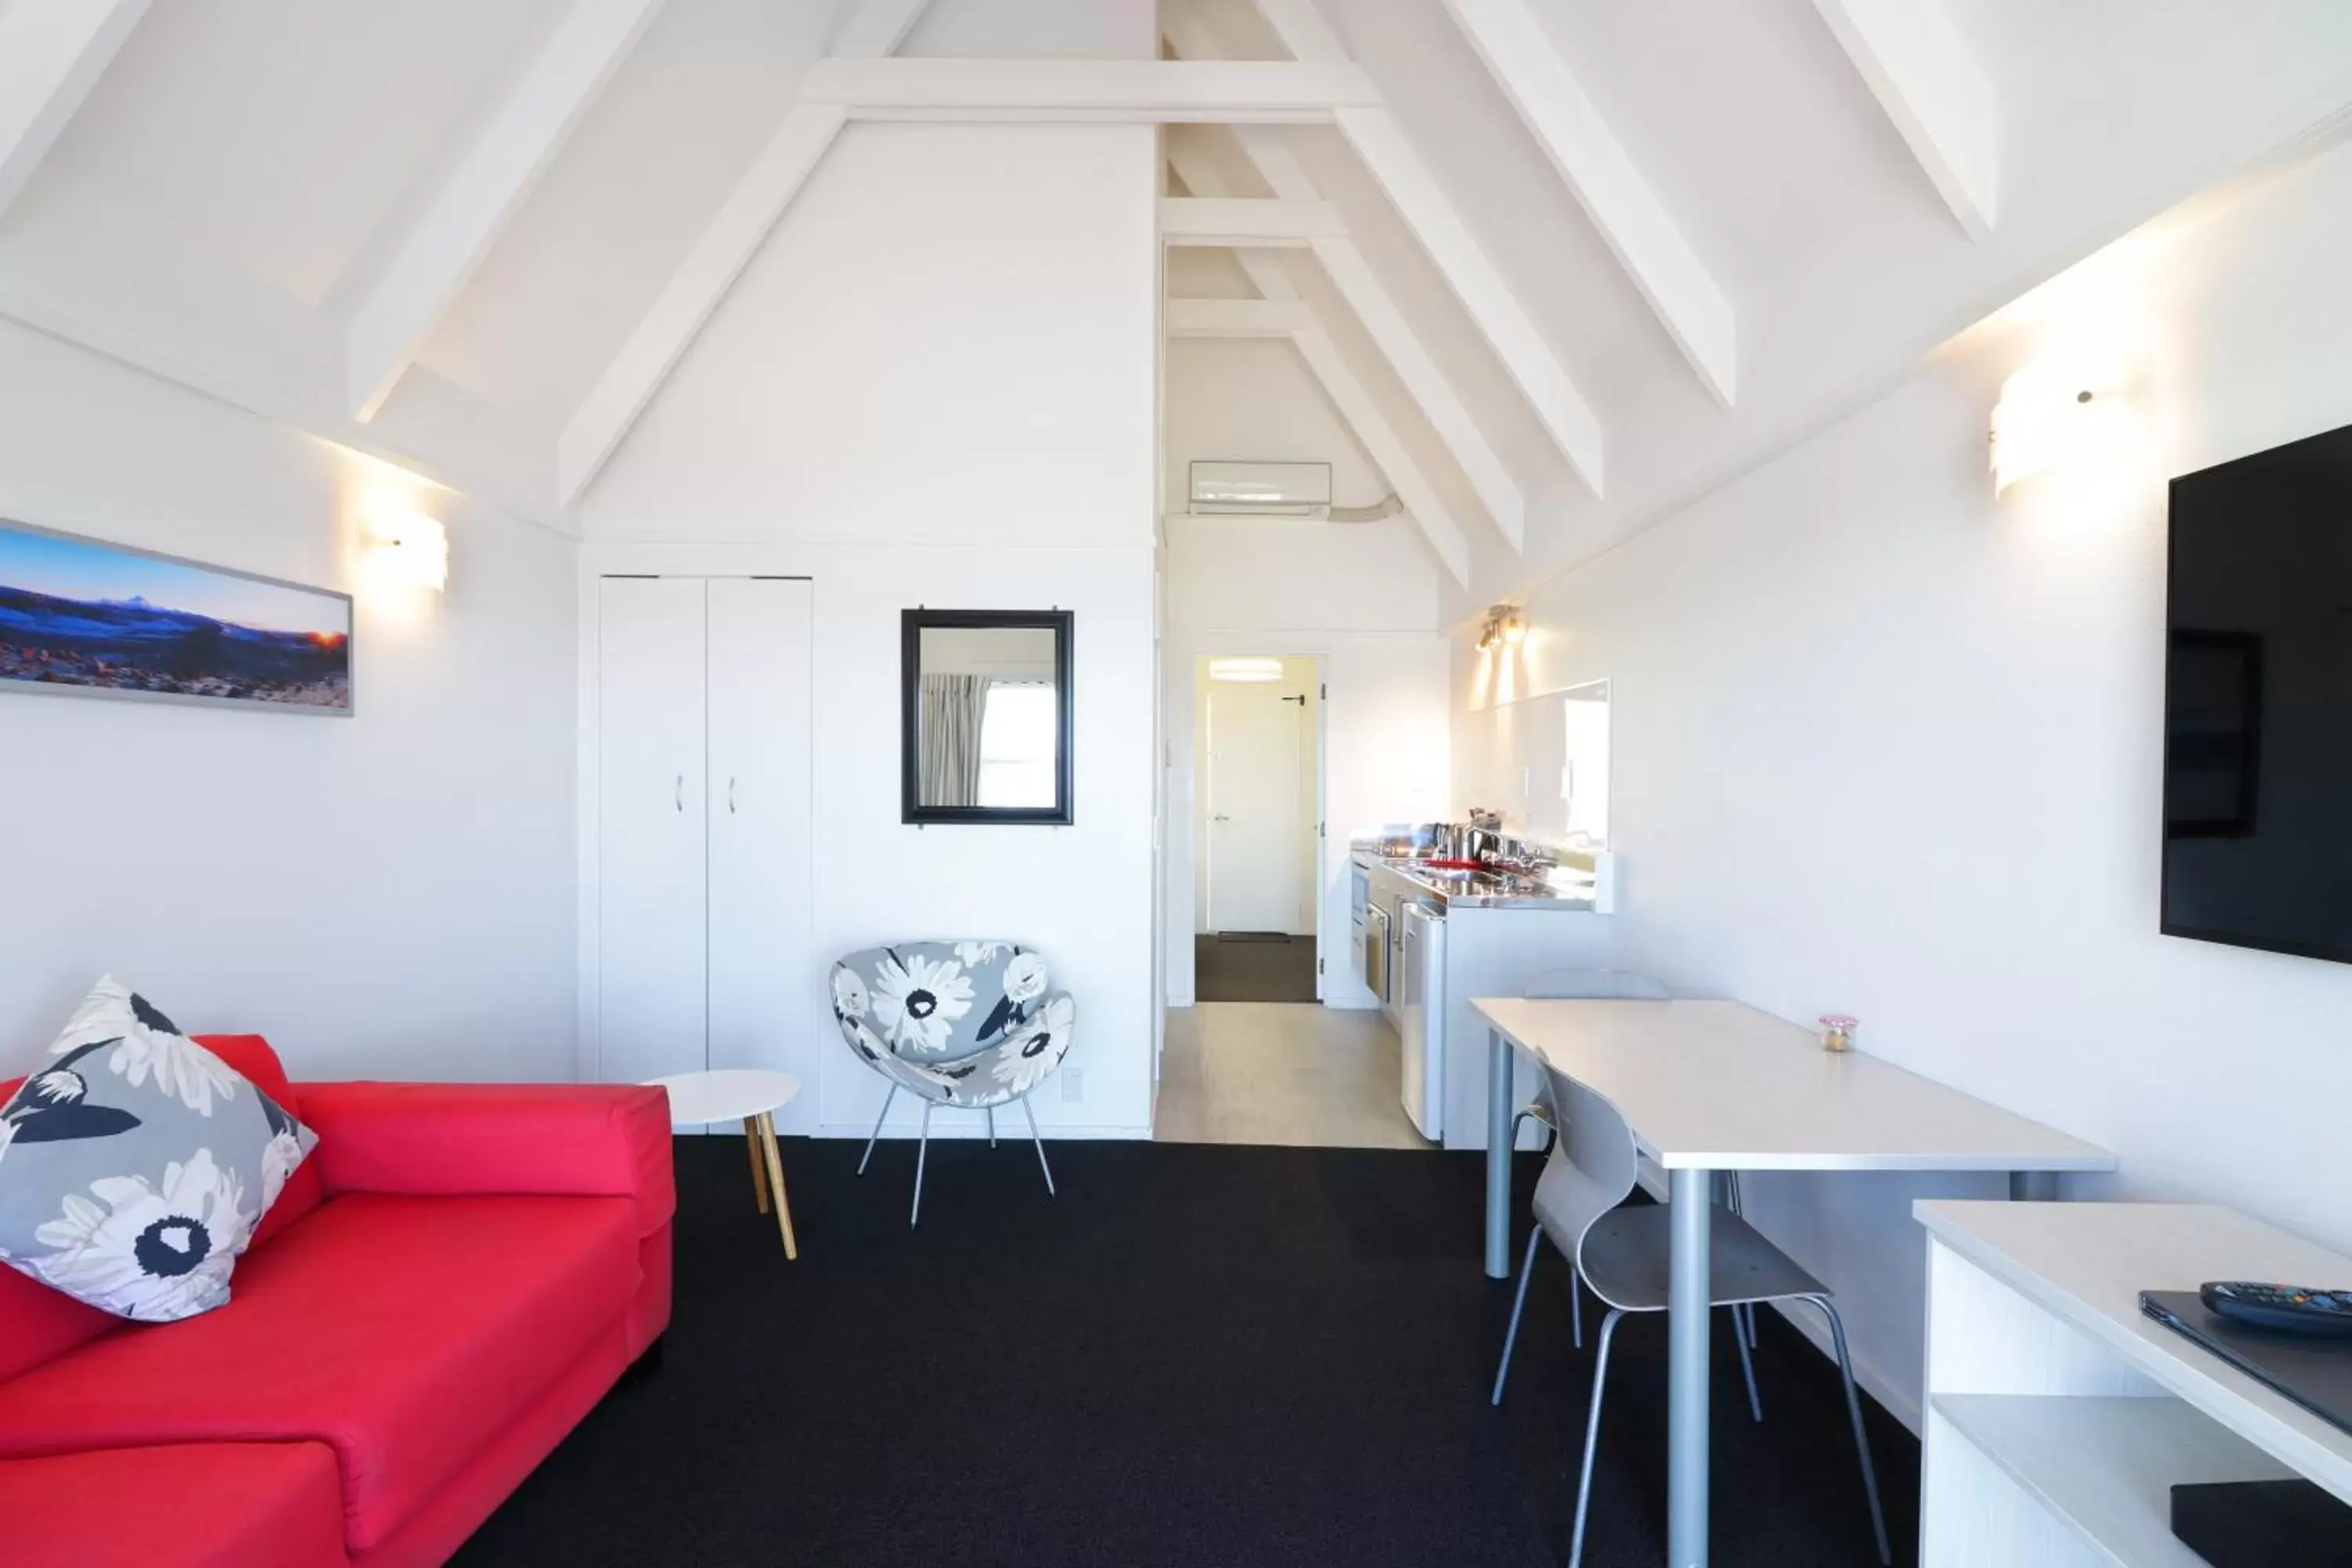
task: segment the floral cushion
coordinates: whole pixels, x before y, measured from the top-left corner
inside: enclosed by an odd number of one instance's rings
[[[124,1318],[160,1322],[194,1316],[226,1303],[234,1264],[293,1173],[316,1146],[316,1135],[215,1054],[191,1040],[143,998],[109,976],[100,981],[49,1049],[56,1060],[30,1077],[0,1110],[0,1261],[94,1307]]]
[[[832,976],[832,1008],[845,1039],[861,1058],[889,1079],[934,1102],[979,1107],[1001,1103],[1024,1095],[1062,1060],[1072,1042],[1076,1004],[1067,994],[1050,994],[1050,975],[1042,955],[1008,941],[966,940],[898,943],[853,954],[837,963]]]

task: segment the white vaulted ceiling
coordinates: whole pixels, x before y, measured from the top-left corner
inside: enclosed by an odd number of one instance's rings
[[[1378,86],[1407,139],[1599,418],[1606,445],[1601,493],[1581,479],[1342,125],[1280,132],[1346,223],[1525,494],[1525,549],[1492,526],[1433,424],[1405,406],[1391,420],[1472,544],[1474,603],[1590,556],[1775,451],[1910,369],[1937,342],[2172,205],[2265,160],[2341,131],[2352,104],[2352,8],[2309,0],[2152,6],[2105,0],[1756,0],[1628,5],[1609,0],[1331,0],[1316,12]],[[1596,204],[1589,205],[1541,133],[1579,124],[1574,114],[1523,112],[1523,88],[1544,73],[1490,66],[1473,35],[1496,14],[1523,20],[1584,100],[1737,321],[1736,368],[1727,405]],[[1198,26],[1171,41],[1244,58],[1286,58],[1283,4],[1184,0]],[[1990,214],[1971,213],[1934,155],[1957,153],[1965,171],[1972,133],[1992,149],[1991,178],[1976,181]],[[1194,142],[1244,182],[1248,167],[1223,128],[1175,128],[1171,146]],[[1914,39],[1886,35],[1926,16],[1937,23],[1924,67]],[[1981,123],[1952,111],[1954,77],[1977,88]],[[1320,270],[1294,253],[1286,261],[1311,295]],[[1381,370],[1379,350],[1360,344],[1367,375]]]
[[[1171,162],[1241,198],[1304,181],[1344,225],[1340,246],[1251,254],[1247,268],[1171,267],[1171,288],[1294,295],[1310,315],[1324,371],[1347,382],[1393,461],[1460,542],[1460,574],[1482,597],[1595,552],[1885,384],[1943,338],[2185,197],[2341,127],[2352,104],[2352,5],[2326,0],[1171,0],[1160,14],[1172,57],[1356,61],[1381,107],[1335,124],[1171,127]],[[734,210],[751,237],[834,133],[821,111],[798,145],[779,137],[812,65],[830,51],[935,58],[1111,58],[1132,47],[1131,0],[0,0],[0,312],[346,444],[390,456],[553,527],[568,525],[558,442],[578,483],[641,405],[741,258],[713,221]]]

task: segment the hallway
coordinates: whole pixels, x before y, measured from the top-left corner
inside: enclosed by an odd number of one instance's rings
[[[1399,1149],[1429,1149],[1401,1107],[1399,1037],[1377,1011],[1336,1009],[1311,1005],[1206,1002],[1169,1011],[1154,1137],[1160,1142]]]
[[[1219,1003],[1244,1002],[1312,1004],[1317,1002],[1317,944],[1314,938],[1255,932],[1202,933],[1195,938],[1195,1001]]]

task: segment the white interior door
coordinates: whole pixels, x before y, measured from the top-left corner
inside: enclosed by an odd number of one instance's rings
[[[792,1072],[805,1087],[801,1098],[776,1116],[779,1130],[803,1131],[815,1127],[817,1051],[834,1034],[818,1005],[812,903],[813,586],[806,579],[712,579],[709,584],[709,1039],[711,1068],[762,1068]]]
[[[632,1081],[707,1067],[706,948],[705,584],[700,579],[612,578],[600,584],[598,651],[598,875],[599,1069],[605,1081]]]
[[[1306,847],[1303,700],[1284,684],[1213,683],[1208,696],[1207,779],[1209,924],[1210,930],[1312,933],[1304,882]]]

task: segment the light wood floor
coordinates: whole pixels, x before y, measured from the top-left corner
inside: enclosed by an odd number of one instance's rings
[[[1401,1047],[1397,1034],[1376,1010],[1344,1010],[1303,1004],[1202,1003],[1169,1011],[1154,1136],[1160,1141],[1204,1143],[1419,1149],[1434,1147],[1420,1137],[1400,1103]]]

